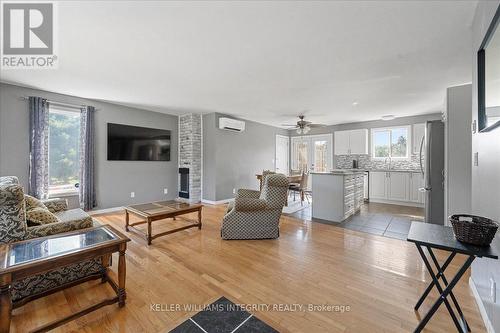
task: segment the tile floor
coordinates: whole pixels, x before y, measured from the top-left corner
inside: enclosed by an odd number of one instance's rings
[[[207,306],[203,311],[199,312],[169,332],[172,333],[209,333],[213,332],[230,333],[253,333],[257,332],[264,333],[276,333],[278,332],[268,325],[229,300],[224,297],[222,297],[215,302]]]
[[[424,212],[423,208],[374,203],[366,203],[357,214],[344,221],[341,223],[337,223],[314,219],[312,217],[312,212],[311,208],[307,208],[289,215],[300,219],[315,222],[326,223],[347,229],[359,231],[397,239],[406,240],[407,235],[412,221],[423,221]]]

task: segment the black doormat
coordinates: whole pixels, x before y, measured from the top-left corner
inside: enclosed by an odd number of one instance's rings
[[[255,333],[272,333],[279,332],[274,329],[259,319],[244,310],[224,297],[205,307],[205,310],[201,311],[185,321],[169,332],[172,333]]]

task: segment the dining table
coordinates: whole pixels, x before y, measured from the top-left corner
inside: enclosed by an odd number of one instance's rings
[[[301,182],[302,175],[300,174],[296,174],[298,175],[287,175],[287,176],[289,183],[297,183],[297,184]],[[263,183],[262,181],[263,179],[262,174],[256,174],[256,178],[259,180],[260,186],[259,184],[259,189],[262,190]]]

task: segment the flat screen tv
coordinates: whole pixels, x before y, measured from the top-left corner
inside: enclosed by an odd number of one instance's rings
[[[108,123],[107,134],[108,132],[108,141],[107,152],[108,160],[139,161],[170,161],[171,134],[171,130],[156,129],[118,124]]]

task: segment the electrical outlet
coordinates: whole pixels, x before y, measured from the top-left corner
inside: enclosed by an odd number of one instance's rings
[[[164,188],[164,194],[168,194],[168,188]]]
[[[475,152],[474,155],[474,166],[478,166],[478,152]]]
[[[130,195],[131,198],[135,198],[135,192],[131,192]]]
[[[233,188],[233,194],[236,194],[236,190],[237,189]]]
[[[490,279],[490,297],[493,304],[497,303],[496,302],[496,283],[492,277]]]

